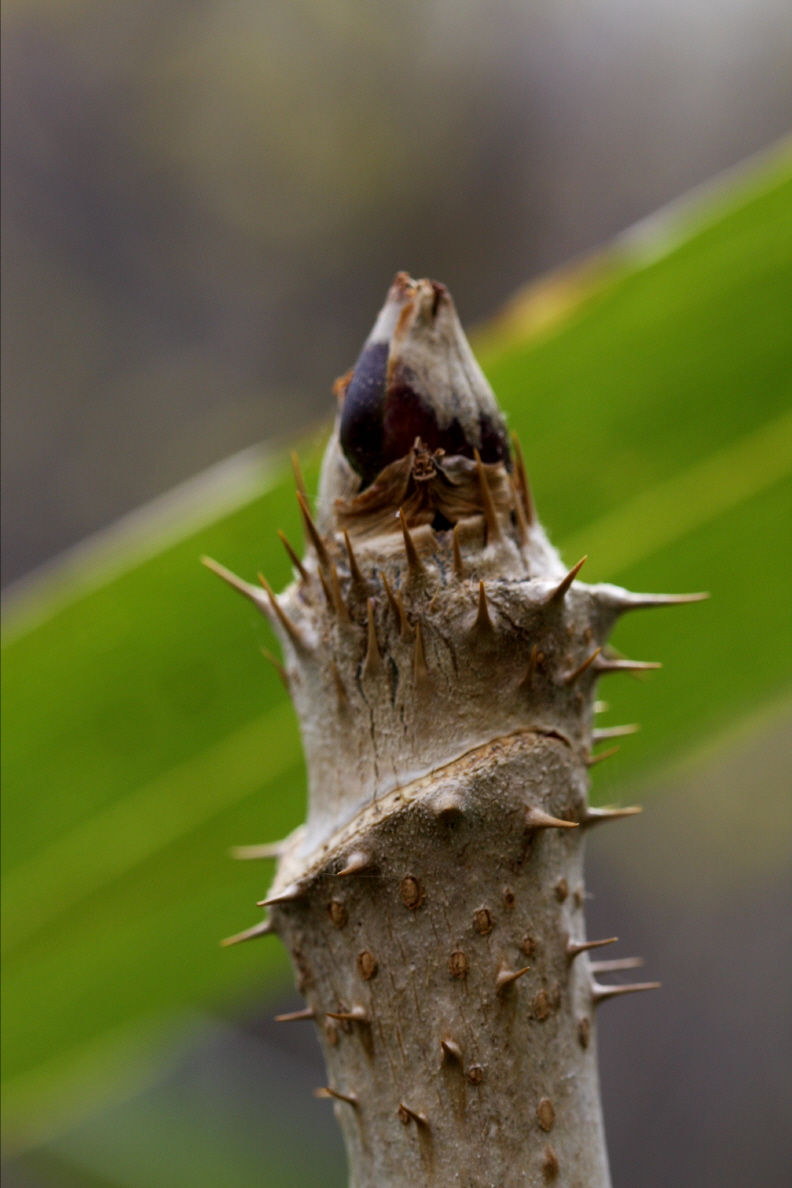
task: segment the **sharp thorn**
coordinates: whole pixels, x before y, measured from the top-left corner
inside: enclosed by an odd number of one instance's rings
[[[258,588],[242,579],[208,556],[202,556],[200,559],[202,564],[218,576],[229,585],[251,601],[261,610],[266,612],[266,602]]]
[[[515,454],[517,479],[516,484],[521,495],[527,524],[532,526],[536,521],[535,509],[530,485],[527,475],[522,448],[516,433],[512,433],[512,438]]]
[[[577,822],[558,819],[548,814],[538,807],[531,806],[526,811],[525,822],[527,830],[538,830],[550,828],[557,828],[566,829],[579,827]]]
[[[337,696],[339,703],[343,706],[347,706],[349,703],[347,692],[337,667],[334,662],[330,664]]]
[[[284,666],[268,649],[262,647],[261,651],[266,660],[273,666],[287,692],[290,692],[290,687],[288,675]]]
[[[521,683],[520,687],[523,689],[528,689],[531,687],[538,660],[538,644],[532,647],[526,674]]]
[[[294,623],[286,614],[281,607],[270,585],[262,574],[258,573],[258,578],[267,595],[272,610],[284,629],[293,641],[299,647],[305,647],[304,641],[299,631]]]
[[[597,673],[604,674],[618,672],[627,672],[653,670],[662,668],[662,662],[644,662],[599,656],[595,665]]]
[[[336,612],[336,605],[331,588],[321,568],[317,570],[328,610],[334,615]]]
[[[299,459],[296,451],[292,451],[290,457],[297,490],[308,504],[308,495]]]
[[[269,896],[262,901],[258,901],[257,906],[263,907],[286,902],[292,902],[304,898],[306,893],[304,887],[298,883],[292,883],[273,895]]]
[[[464,568],[459,537],[459,524],[457,523],[453,527],[452,540],[453,562],[453,572],[455,577],[460,581],[464,579]]]
[[[398,1107],[397,1113],[401,1121],[406,1124],[411,1120],[420,1126],[425,1127],[429,1125],[427,1117],[422,1113],[417,1112],[408,1107],[401,1101]]]
[[[593,710],[595,714],[598,714],[606,712],[610,709],[610,704],[603,700],[598,700],[594,702]]]
[[[274,934],[275,930],[270,920],[266,920],[248,929],[237,934],[224,939],[220,943],[222,947],[229,947],[262,936]]]
[[[414,630],[409,622],[404,604],[403,593],[400,589],[397,598],[397,607],[400,625],[400,638],[404,640],[408,640],[412,638],[414,634]]]
[[[280,1023],[308,1020],[315,1019],[315,1010],[310,1007],[299,1011],[280,1015],[274,1017],[274,1021]]]
[[[611,998],[627,994],[660,988],[661,982],[652,982],[623,985],[607,986],[594,982],[592,986],[592,998],[595,1005]]]
[[[415,685],[417,686],[425,682],[428,676],[420,621],[415,624],[414,676]]]
[[[501,969],[497,975],[496,980],[496,988],[497,992],[501,992],[516,981],[530,970],[530,966],[526,966],[516,971],[505,969]]]
[[[276,859],[280,858],[284,852],[286,844],[284,840],[271,843],[266,843],[258,845],[243,845],[232,847],[229,853],[235,860],[253,860]]]
[[[595,962],[590,962],[589,969],[593,974],[602,973],[617,972],[640,967],[644,965],[644,959],[640,957],[631,957],[618,959]]]
[[[614,746],[594,756],[587,758],[586,762],[586,766],[590,768],[602,762],[616,754],[620,750],[620,746]]]
[[[363,675],[370,676],[377,672],[381,666],[381,656],[377,639],[374,606],[374,601],[370,597],[367,601],[367,650],[363,666]]]
[[[627,736],[637,733],[640,729],[640,724],[629,724],[627,725],[616,726],[594,729],[592,732],[592,742],[595,743],[613,738]]]
[[[595,807],[587,806],[581,823],[584,827],[588,827],[613,820],[616,820],[640,814],[643,809],[639,806],[631,806],[620,808],[615,806]]]
[[[562,601],[575,579],[578,573],[587,559],[587,554],[571,569],[560,583],[547,597],[545,601],[548,604]]]
[[[425,575],[426,571],[418,553],[409,530],[403,510],[398,512],[403,533],[407,561],[408,577],[414,580],[422,579]]]
[[[329,1017],[337,1020],[364,1023],[369,1021],[368,1016],[365,1010],[362,1006],[355,1006],[351,1011],[345,1012],[324,1012]]]
[[[461,1047],[452,1039],[446,1038],[441,1041],[441,1048],[446,1058],[462,1063],[463,1059],[463,1053]]]
[[[340,621],[347,623],[351,622],[350,615],[342,594],[337,569],[335,564],[331,562],[331,584],[332,594],[336,612]]]
[[[528,524],[525,513],[523,501],[515,483],[513,478],[509,475],[509,480],[512,494],[519,542],[521,546],[525,546],[528,542],[529,534]]]
[[[358,1100],[355,1094],[345,1094],[330,1087],[322,1087],[314,1091],[315,1096],[321,1098],[329,1098],[336,1099],[357,1107]]]
[[[348,855],[345,867],[338,872],[338,877],[347,877],[359,873],[372,867],[374,863],[372,856],[366,852],[358,850]]]
[[[664,594],[640,594],[620,590],[619,607],[622,611],[689,604],[708,600],[711,596],[709,592],[702,592],[687,594],[668,595]]]
[[[381,571],[381,577],[387,600],[390,608],[401,626],[401,614],[399,604],[394,594],[387,577],[384,571]]]
[[[492,495],[487,478],[485,469],[478,450],[474,450],[474,455],[476,462],[485,519],[487,526],[487,543],[501,539],[501,531]]]
[[[278,530],[278,535],[293,565],[298,572],[304,584],[309,583],[309,575],[302,563],[296,552],[291,545],[286,536],[281,530]]]
[[[486,591],[484,580],[479,581],[479,591],[477,615],[473,629],[475,634],[484,635],[492,633],[493,629],[493,624],[490,616]]]
[[[565,685],[571,685],[590,668],[602,651],[602,647],[598,647],[595,651],[582,662],[578,667],[565,677]]]
[[[581,953],[612,944],[618,941],[617,936],[604,939],[582,942],[567,941],[566,952],[569,958],[572,959]]]
[[[358,564],[348,533],[345,529],[343,533],[347,554],[348,564],[353,585],[361,590],[364,595],[368,593],[368,589],[367,584]]]
[[[320,564],[324,568],[329,568],[329,557],[326,546],[315,524],[308,506],[307,499],[298,488],[297,495],[307,535],[313,546]]]

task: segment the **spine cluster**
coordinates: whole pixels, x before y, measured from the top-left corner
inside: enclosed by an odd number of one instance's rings
[[[302,559],[281,533],[296,579],[282,597],[206,562],[268,615],[282,642],[285,663],[275,661],[300,718],[309,776],[309,820],[282,844],[239,848],[239,858],[279,857],[263,921],[224,943],[277,933],[288,947],[307,1007],[281,1021],[313,1020],[324,1046],[330,1082],[318,1092],[332,1099],[347,1142],[353,1188],[423,1185],[508,1188],[557,1182],[580,1188],[607,1188],[609,1180],[597,1080],[594,1013],[601,1001],[657,984],[605,985],[599,975],[634,967],[636,959],[593,961],[588,954],[616,939],[586,940],[584,918],[583,841],[588,827],[634,814],[637,808],[592,808],[588,803],[588,767],[610,753],[591,754],[596,743],[629,733],[636,727],[593,728],[595,684],[603,674],[659,666],[625,660],[608,652],[608,634],[623,611],[703,597],[635,595],[614,586],[586,586],[577,578],[584,559],[567,572],[537,522],[519,447],[511,459],[492,396],[479,397],[450,299],[441,287],[399,277],[354,373],[342,384],[341,430],[355,447],[347,457],[336,434],[328,447],[316,520],[297,465],[297,494],[309,543]],[[350,413],[360,405],[371,422],[374,368],[383,367],[380,398],[412,382],[420,397],[420,424],[443,443],[469,436],[453,457],[416,437],[402,457],[392,409],[377,425],[384,466],[372,483],[377,457]],[[437,382],[434,361],[455,343],[473,395],[454,405],[454,385]],[[478,445],[489,442],[491,461],[483,461]]]

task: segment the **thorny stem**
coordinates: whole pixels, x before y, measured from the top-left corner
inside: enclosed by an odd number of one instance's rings
[[[324,1046],[330,1084],[318,1093],[331,1098],[348,1147],[351,1188],[479,1188],[561,1184],[574,1188],[607,1188],[609,1180],[596,1065],[595,1012],[600,1001],[657,984],[605,986],[593,974],[633,967],[635,960],[591,963],[588,952],[614,940],[585,940],[583,846],[588,826],[638,811],[590,808],[587,795],[592,743],[633,729],[593,733],[594,693],[599,676],[635,666],[604,651],[613,624],[626,609],[682,601],[579,582],[579,564],[567,572],[536,519],[521,451],[513,459],[501,413],[465,339],[446,288],[400,274],[355,367],[336,387],[342,409],[324,461],[319,502],[313,514],[297,463],[297,492],[309,546],[301,562],[283,539],[300,577],[282,596],[250,586],[212,563],[214,569],[267,613],[282,642],[286,683],[299,714],[309,774],[308,822],[280,846],[278,872],[265,901],[270,917],[228,943],[276,932],[288,947],[307,1007],[282,1021],[314,1020]],[[248,846],[241,858],[273,853]]]

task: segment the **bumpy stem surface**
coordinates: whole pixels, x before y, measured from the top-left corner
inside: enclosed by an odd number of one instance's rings
[[[352,1188],[420,1187],[511,1188],[555,1183],[573,1188],[607,1188],[609,1178],[597,1078],[594,1014],[599,1001],[635,987],[598,985],[593,975],[584,925],[583,841],[589,826],[633,811],[590,809],[587,799],[596,680],[616,663],[603,649],[620,612],[682,599],[636,595],[612,586],[586,586],[567,571],[536,521],[520,454],[512,459],[501,414],[466,342],[444,286],[400,275],[354,369],[337,387],[342,410],[325,458],[316,522],[301,491],[308,547],[295,583],[280,597],[216,569],[268,614],[282,641],[286,679],[300,719],[309,773],[308,821],[280,847],[278,873],[265,901],[269,917],[231,942],[276,931],[290,950],[300,988],[325,1049],[330,1096],[347,1141]],[[250,847],[240,857],[269,856],[271,849]]]

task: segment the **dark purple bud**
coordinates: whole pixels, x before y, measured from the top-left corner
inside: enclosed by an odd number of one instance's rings
[[[384,306],[358,360],[346,390],[340,421],[340,444],[349,463],[368,486],[386,466],[408,454],[418,436],[431,451],[442,449],[448,455],[462,455],[472,458],[476,448],[485,462],[510,462],[506,428],[494,396],[468,344],[446,287],[430,280],[413,281],[402,272],[396,278]]]

